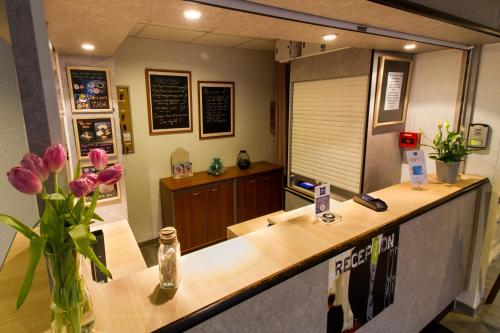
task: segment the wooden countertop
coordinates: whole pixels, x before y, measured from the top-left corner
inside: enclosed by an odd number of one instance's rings
[[[219,176],[210,175],[207,171],[197,172],[191,177],[178,179],[174,179],[171,177],[160,179],[160,183],[162,184],[172,191],[174,191],[223,181],[231,180],[237,178],[251,176],[261,173],[273,171],[282,169],[282,167],[272,163],[262,161],[253,163],[249,169],[242,170],[235,166],[226,167],[224,173]]]
[[[424,191],[412,189],[408,183],[396,185],[370,194],[387,202],[389,209],[379,214],[350,200],[335,204],[334,211],[342,216],[342,222],[330,225],[318,222],[310,212],[290,217],[271,227],[261,229],[186,255],[182,257],[183,278],[179,289],[175,293],[160,291],[158,284],[158,266],[143,269],[144,265],[137,259],[140,254],[136,244],[130,244],[131,237],[116,241],[116,247],[106,245],[108,256],[117,256],[108,262],[112,272],[122,276],[106,284],[87,283],[94,303],[96,322],[95,330],[99,332],[150,332],[160,329],[164,332],[178,332],[189,328],[259,293],[334,256],[363,238],[370,237],[409,220],[464,193],[472,190],[488,182],[486,178],[467,175],[462,175],[458,183],[451,185],[435,183],[431,178]],[[32,332],[41,331],[48,317],[48,295],[46,275],[38,274],[25,308],[15,313],[15,299],[26,265],[18,258],[26,251],[27,242],[20,244],[17,237],[0,275],[0,327],[12,332]],[[121,227],[125,235],[130,232],[129,225],[122,221]],[[129,261],[131,266],[116,270],[112,265],[128,265]],[[105,234],[113,235],[113,228],[110,224]],[[42,274],[44,268],[39,265],[38,269]],[[297,215],[297,211],[284,213]]]
[[[349,200],[335,205],[335,212],[342,215],[342,222],[330,225],[319,222],[309,213],[297,216],[272,226],[212,246],[186,255],[182,257],[183,279],[177,293],[165,293],[158,288],[158,267],[152,267],[104,285],[94,285],[95,289],[91,290],[96,312],[96,330],[110,332],[149,332],[162,328],[162,332],[175,332],[187,329],[248,298],[322,262],[353,245],[358,240],[378,234],[386,229],[400,224],[456,197],[488,182],[487,178],[463,175],[456,185],[438,184],[431,179],[424,191],[412,189],[408,183],[400,184],[372,193],[373,196],[382,198],[390,206],[387,211],[378,213]]]
[[[29,241],[23,236],[17,233],[0,272],[0,330],[7,332],[40,332],[48,330],[50,317],[50,299],[47,270],[43,258],[38,264],[29,295],[21,308],[16,311],[15,306],[18,293],[26,271],[29,257],[28,253]],[[107,266],[112,273],[115,281],[123,277],[136,272],[145,270],[147,267],[127,221],[120,221],[92,226],[91,231],[102,229],[104,234],[105,242]],[[86,279],[88,288],[93,291],[93,285],[99,285],[91,280],[90,265],[83,265],[82,272]]]
[[[227,239],[231,239],[236,237],[268,227],[270,222],[270,218],[283,214],[285,211],[281,210],[243,222],[235,224],[231,226],[227,227]]]

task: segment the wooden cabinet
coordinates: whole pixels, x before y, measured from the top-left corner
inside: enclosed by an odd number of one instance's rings
[[[233,224],[234,218],[234,203],[233,186],[232,181],[228,183],[224,183],[207,189],[206,194],[206,204],[207,238],[208,242],[220,241],[225,239],[227,234],[227,227]]]
[[[178,238],[181,244],[183,250],[188,249],[195,248],[207,243],[206,222],[207,211],[206,210],[206,192],[197,190],[199,191],[192,191],[176,193],[174,195],[174,209],[176,216],[176,221],[182,222],[175,225],[178,232]]]
[[[282,167],[266,162],[256,162],[250,169],[241,170],[236,167],[228,167],[223,175],[215,177],[203,172],[196,173],[193,177],[175,180],[171,178],[160,179],[160,186],[163,226],[175,226],[177,230],[182,252],[186,253],[225,239],[227,234],[227,227],[235,223],[249,220],[282,209]]]
[[[274,172],[266,173],[252,177],[236,180],[237,219],[237,223],[242,222],[283,209],[282,208],[282,195],[283,191],[282,180],[282,173],[281,170],[278,172]]]

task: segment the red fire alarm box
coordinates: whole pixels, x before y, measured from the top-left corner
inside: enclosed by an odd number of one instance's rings
[[[420,133],[410,132],[400,132],[399,141],[399,146],[405,148],[417,148],[417,147],[420,142]]]

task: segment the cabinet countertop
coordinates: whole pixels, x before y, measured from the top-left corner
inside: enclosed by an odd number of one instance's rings
[[[160,179],[160,184],[172,191],[180,190],[225,181],[237,178],[251,176],[272,171],[281,170],[281,166],[269,162],[262,161],[253,163],[250,168],[242,170],[235,166],[226,167],[224,173],[219,176],[214,176],[205,171],[200,172],[196,172],[193,176],[179,179],[174,179],[171,177]]]

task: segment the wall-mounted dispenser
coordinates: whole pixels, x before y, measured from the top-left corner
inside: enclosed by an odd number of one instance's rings
[[[487,148],[488,142],[488,137],[490,128],[488,124],[474,123],[469,125],[469,134],[467,142],[467,147],[474,149],[483,149]]]

